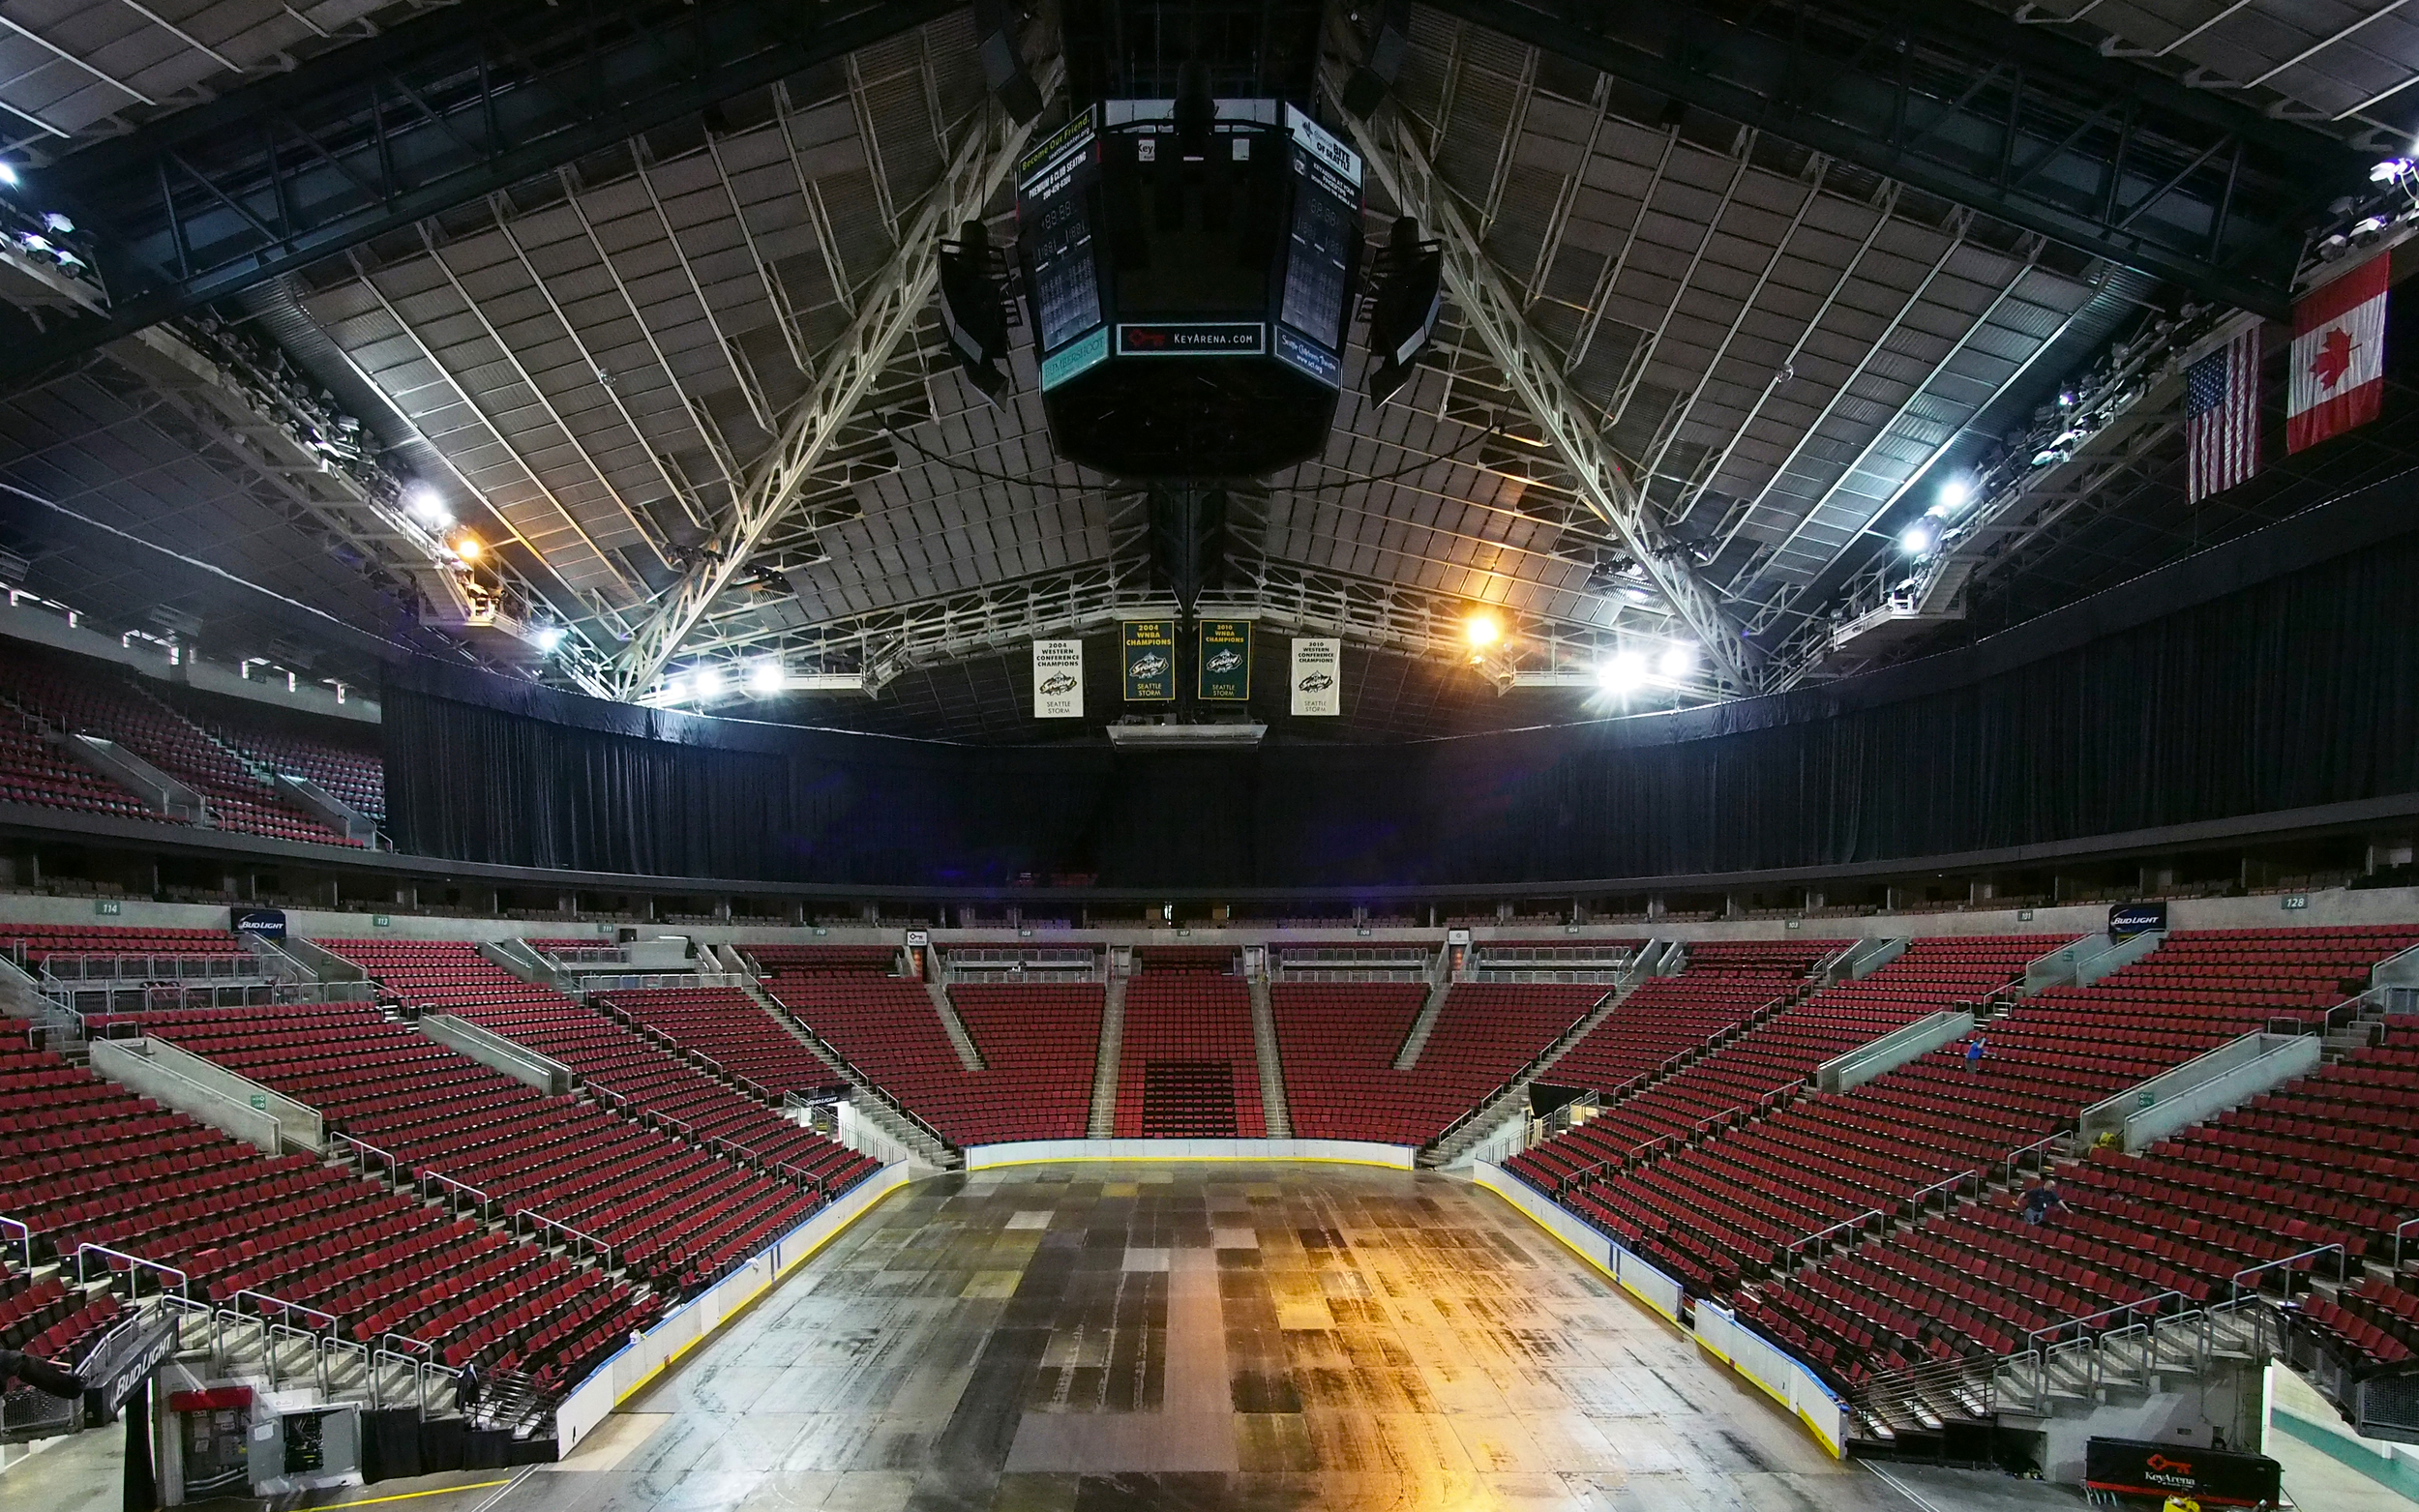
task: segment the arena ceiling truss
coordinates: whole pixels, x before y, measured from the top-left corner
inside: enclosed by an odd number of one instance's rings
[[[356,666],[382,640],[446,645],[603,696],[655,702],[694,667],[785,667],[798,687],[878,693],[900,675],[1163,608],[1138,493],[1053,455],[1029,348],[996,408],[957,376],[933,304],[933,245],[971,217],[1012,234],[1005,177],[1019,146],[1102,74],[1049,5],[1024,18],[1020,49],[1049,104],[1021,127],[987,90],[972,7],[589,0],[439,7],[333,0],[237,15],[202,0],[71,7],[0,6],[0,156],[18,168],[0,262],[0,479],[72,512],[10,511],[28,588],[219,638],[327,639]],[[2173,459],[2172,360],[2224,320],[2281,314],[2332,198],[2419,114],[2419,22],[2366,3],[2324,24],[2284,0],[1903,6],[1868,0],[1571,8],[1511,0],[1440,0],[1433,6],[1240,7],[1308,15],[1326,114],[1371,161],[1370,234],[1406,213],[1446,245],[1448,300],[1433,354],[1389,404],[1365,400],[1358,347],[1325,455],[1228,498],[1226,565],[1202,607],[1462,667],[1461,617],[1484,606],[1511,632],[1470,691],[1573,682],[1611,649],[1686,642],[1703,653],[1667,699],[1736,697],[1870,663],[1899,637],[1839,652],[1841,624],[1965,595],[2044,531],[2094,530],[2096,479]],[[2150,364],[2152,403],[2034,466],[2035,431],[2114,352]],[[1955,478],[1985,493],[1942,569],[1910,587],[1893,543]],[[1364,120],[1335,103],[1380,23],[1409,43],[1384,103]],[[183,567],[145,576],[108,526],[275,591],[228,590]],[[465,594],[444,517],[489,547]],[[2146,567],[2175,547],[2138,534],[2122,550]]]

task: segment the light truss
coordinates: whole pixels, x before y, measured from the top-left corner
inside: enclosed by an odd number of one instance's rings
[[[1102,631],[1124,617],[1176,617],[1181,610],[1171,593],[1155,585],[1140,552],[1141,512],[1137,506],[1117,535],[1120,548],[1104,560],[796,627],[731,626],[726,634],[702,634],[683,668],[710,666],[724,672],[724,687],[741,687],[750,663],[774,659],[790,671],[861,672],[863,692],[874,693],[910,668],[997,654],[1041,638]],[[1476,666],[1499,687],[1540,686],[1539,676],[1571,686],[1596,686],[1594,669],[1616,650],[1635,647],[1628,627],[1580,625],[1498,607],[1505,634],[1498,651],[1475,660],[1466,636],[1468,603],[1458,597],[1263,557],[1230,559],[1233,583],[1202,590],[1194,609],[1199,614],[1250,619],[1272,630],[1339,637],[1449,666]],[[1673,685],[1687,701],[1711,701],[1718,690],[1700,676]],[[651,689],[644,701],[667,701],[670,693]]]
[[[900,343],[919,320],[937,286],[936,246],[967,220],[977,218],[1000,187],[1030,133],[1030,124],[1018,125],[986,97],[964,133],[945,172],[905,227],[891,260],[868,290],[847,332],[821,360],[816,383],[785,425],[780,439],[734,502],[731,518],[699,562],[657,604],[614,662],[614,685],[621,697],[633,698],[655,683],[675,651],[814,478],[866,394],[881,376]],[[1063,66],[1055,62],[1041,81],[1046,97],[1056,90]]]
[[[1454,302],[1560,460],[1570,470],[1579,499],[1614,529],[1655,588],[1698,639],[1712,668],[1737,692],[1752,692],[1758,683],[1737,627],[1683,549],[1652,515],[1628,472],[1596,426],[1594,416],[1565,376],[1560,360],[1524,320],[1520,296],[1496,269],[1397,108],[1389,105],[1367,122],[1343,115],[1370,170],[1403,213],[1414,216],[1443,243],[1445,275]],[[1331,95],[1341,93],[1331,77],[1325,80]]]
[[[1891,633],[1878,651],[1904,630],[1960,619],[1973,585],[2010,562],[2020,548],[2078,511],[2088,511],[2109,483],[2165,444],[2182,426],[2183,374],[2191,360],[2257,321],[2258,316],[2201,308],[2160,319],[2110,351],[2101,366],[2072,388],[2073,399],[1982,472],[1976,484],[1977,503],[1948,524],[1935,550],[1914,563],[1886,558],[1849,583],[1837,618],[1807,617],[1777,653],[1776,686],[1789,688],[1820,671],[1837,672],[1871,663],[1878,652],[1857,646],[1862,627],[1886,627]]]

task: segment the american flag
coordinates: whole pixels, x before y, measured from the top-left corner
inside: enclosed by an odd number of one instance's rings
[[[2187,501],[2195,503],[2248,480],[2258,468],[2258,379],[2260,328],[2255,322],[2224,346],[2194,364],[2187,371],[2186,433],[2188,454]]]

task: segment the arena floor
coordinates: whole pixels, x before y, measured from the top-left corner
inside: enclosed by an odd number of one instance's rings
[[[2077,1494],[1996,1474],[1836,1463],[1786,1414],[1494,1197],[1455,1177],[1335,1165],[1039,1167],[922,1181],[895,1195],[612,1418],[564,1464],[325,1492],[280,1507],[384,1505],[401,1512],[728,1512],[824,1508],[860,1512],[1121,1512],[1125,1509],[1449,1509],[1453,1512],[2016,1512],[2083,1506]],[[68,1440],[0,1481],[0,1512],[96,1512],[116,1504],[114,1434]]]
[[[1494,1197],[1452,1177],[1344,1167],[1210,1166],[1032,1168],[920,1183],[891,1200],[646,1394],[570,1462],[515,1485],[492,1512],[585,1509],[973,1508],[1095,1512],[1128,1508],[1791,1509],[1848,1512],[1920,1505],[1871,1470],[1832,1461],[1777,1408],[1609,1285]],[[1993,1476],[1960,1477],[1945,1507],[2079,1505],[2073,1496]]]

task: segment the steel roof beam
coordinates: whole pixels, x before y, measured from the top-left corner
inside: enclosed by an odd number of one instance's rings
[[[1520,297],[1483,251],[1448,188],[1443,184],[1399,109],[1388,106],[1366,122],[1344,116],[1373,175],[1403,213],[1415,216],[1443,242],[1446,282],[1467,327],[1478,336],[1512,391],[1572,475],[1579,499],[1607,522],[1701,645],[1708,662],[1735,690],[1751,692],[1758,682],[1735,622],[1699,576],[1693,563],[1654,517],[1627,468],[1596,427],[1593,414],[1564,374],[1560,359],[1524,320]]]
[[[851,417],[922,315],[937,286],[937,246],[965,221],[978,216],[1003,183],[1030,133],[1030,125],[1017,125],[986,97],[964,133],[941,180],[902,227],[899,246],[863,299],[850,327],[820,365],[820,375],[734,502],[731,516],[703,554],[636,629],[614,666],[622,697],[634,698],[654,683],[680,645],[783,517],[791,511],[835,446]],[[1054,61],[1042,87],[1046,98],[1055,91],[1062,67]]]
[[[2358,190],[2367,162],[2342,142],[1979,7],[1912,0],[1778,0],[1759,6],[1710,0],[1598,5],[1566,0],[1430,0],[1439,11],[2047,237],[2172,282],[2199,296],[2278,318],[2287,313],[2307,219],[2338,194]]]
[[[748,91],[765,86],[956,10],[950,0],[853,0],[809,5],[782,0],[483,0],[444,9],[29,171],[18,196],[45,209],[63,209],[91,233],[111,301],[105,314],[61,321],[0,353],[0,392],[17,388],[98,345],[560,167]]]

